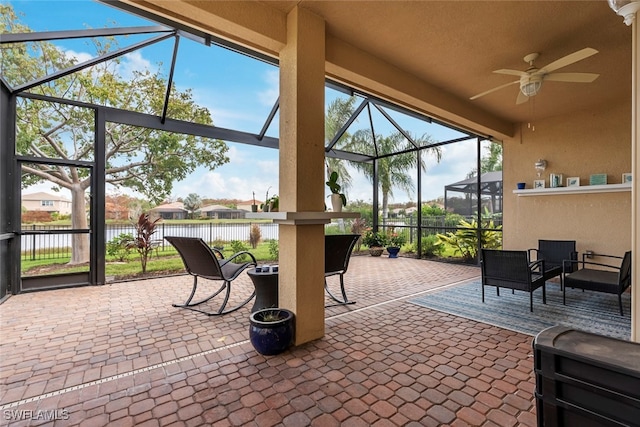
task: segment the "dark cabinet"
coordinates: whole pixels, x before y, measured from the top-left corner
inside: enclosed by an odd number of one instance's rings
[[[581,427],[602,426],[640,426],[640,344],[607,337],[559,326],[555,326],[540,332],[533,341],[536,388],[535,392],[538,426],[577,426]]]

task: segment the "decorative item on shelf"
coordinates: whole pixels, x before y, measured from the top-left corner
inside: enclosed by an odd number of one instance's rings
[[[537,177],[539,178],[541,177],[541,173],[546,169],[547,165],[547,161],[542,159],[539,159],[539,160],[535,162],[534,166],[537,172]]]
[[[265,197],[265,201],[262,205],[261,203],[261,208],[263,212],[269,212],[270,208],[269,201],[270,203],[269,191],[271,188],[271,186],[267,189]]]
[[[569,187],[579,187],[580,185],[580,178],[578,177],[568,177],[566,180],[566,186]]]
[[[555,188],[562,187],[563,183],[563,175],[561,174],[550,174],[550,186],[551,188]]]
[[[273,195],[267,202],[269,209],[270,212],[278,212],[279,210],[279,196],[277,195]]]
[[[282,353],[293,344],[295,333],[295,318],[294,313],[289,310],[281,308],[266,308],[251,313],[249,334],[251,343],[258,353],[265,355],[276,355]]]
[[[338,177],[338,173],[334,170],[330,175],[329,179],[326,183],[332,193],[330,196],[331,197],[332,209],[335,212],[341,212],[343,206],[346,206],[346,196],[340,192],[341,188],[341,185],[337,183]]]
[[[623,173],[622,176],[622,183],[632,183],[632,173]]]
[[[370,228],[365,234],[363,238],[363,243],[369,247],[369,252],[371,256],[375,256],[377,257],[382,255],[385,246],[387,242],[387,239],[385,235],[379,232],[373,232]]]
[[[534,180],[534,186],[533,184],[534,189],[545,188],[545,180],[543,179],[539,179],[541,180]]]
[[[607,174],[593,174],[591,175],[590,176],[590,184],[588,185],[606,185],[607,183]]]
[[[520,182],[515,185],[517,185],[517,189],[521,190],[526,188],[526,183],[524,182]]]

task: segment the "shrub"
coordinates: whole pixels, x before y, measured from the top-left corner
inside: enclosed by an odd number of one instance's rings
[[[248,251],[249,248],[242,242],[237,240],[233,240],[229,243],[234,253],[246,251]],[[237,262],[244,262],[248,259],[248,255],[242,255],[237,257],[234,261]]]
[[[427,235],[421,239],[422,254],[428,256],[437,256],[441,255],[444,251],[444,246],[440,242],[436,235]]]
[[[393,227],[390,227],[387,232],[386,240],[387,244],[393,247],[401,247],[407,240],[404,232],[396,232]]]
[[[144,213],[139,216],[138,220],[135,224],[136,232],[136,237],[127,244],[127,248],[134,249],[139,253],[143,275],[146,271],[147,263],[149,255],[154,248],[152,237],[156,231],[157,225],[161,218],[156,218],[155,220],[151,220],[149,214]]]
[[[357,241],[355,247],[356,245],[356,251],[360,251],[362,243],[363,237],[362,236],[366,229],[366,223],[365,219],[361,218],[357,218],[352,221],[351,226],[351,232],[354,234],[359,234],[360,236]]]
[[[363,243],[370,248],[373,247],[384,247],[387,242],[387,236],[382,233],[378,232],[374,232],[369,229],[365,234],[363,239]]]
[[[130,253],[131,248],[130,244],[134,239],[133,235],[128,233],[122,233],[109,241],[106,245],[106,252],[108,256],[120,262],[124,262]]]
[[[35,223],[52,222],[52,216],[50,212],[44,211],[28,211],[21,214],[23,224],[24,223]]]
[[[218,238],[212,242],[212,247],[221,251],[224,249],[224,242],[222,239]]]
[[[476,219],[469,222],[462,219],[457,227],[461,228],[454,233],[450,232],[443,234],[438,234],[437,236],[441,244],[445,243],[454,247],[455,253],[459,253],[465,260],[470,261],[476,259],[478,247],[478,225]],[[495,227],[493,220],[483,222],[482,231],[480,234],[480,240],[481,247],[491,249],[499,249],[502,245],[501,232],[489,230],[484,230],[485,228],[492,229],[501,229],[501,226]]]
[[[252,248],[256,249],[261,239],[261,230],[259,226],[259,225],[255,223],[251,225],[249,237],[249,242]]]
[[[272,260],[278,260],[279,258],[279,241],[274,239],[269,241],[269,253]]]

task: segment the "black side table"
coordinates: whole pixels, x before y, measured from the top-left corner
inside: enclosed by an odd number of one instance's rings
[[[267,271],[261,271],[266,267],[258,267],[247,271],[247,273],[251,279],[255,288],[256,298],[253,306],[251,310],[252,313],[264,308],[273,308],[278,307],[278,266],[269,266]]]

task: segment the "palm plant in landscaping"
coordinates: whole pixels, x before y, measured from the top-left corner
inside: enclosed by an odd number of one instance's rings
[[[459,228],[455,233],[451,232],[444,234],[437,234],[440,244],[447,244],[455,247],[455,253],[459,253],[466,261],[476,260],[478,249],[478,234],[480,237],[480,247],[490,249],[498,249],[502,247],[502,233],[495,230],[500,230],[502,226],[495,226],[493,219],[483,221],[480,233],[478,233],[478,222],[474,219],[469,222],[461,219],[458,226]]]
[[[408,171],[418,166],[424,171],[426,167],[424,156],[414,152],[401,152],[409,145],[413,146],[402,133],[397,132],[385,137],[378,135],[374,137],[370,129],[364,129],[357,132],[350,138],[348,150],[376,156],[399,152],[401,153],[377,159],[379,188],[382,194],[382,217],[387,219],[389,198],[393,196],[393,189],[397,187],[409,194],[414,193],[414,178]],[[365,174],[373,184],[374,175],[373,164],[356,162],[352,165]],[[419,138],[412,137],[413,141],[420,146],[427,146],[432,143],[430,136],[426,134]],[[439,147],[423,149],[435,155],[438,162],[441,158],[441,151]]]

